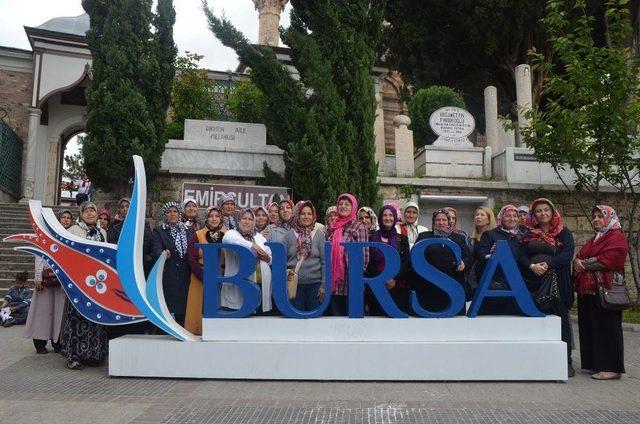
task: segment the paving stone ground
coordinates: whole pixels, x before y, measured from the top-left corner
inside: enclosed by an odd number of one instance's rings
[[[51,352],[47,355],[36,355],[30,340],[22,338],[23,327],[0,328],[0,423],[231,423],[484,423],[573,423],[578,424],[623,423],[640,424],[640,333],[625,332],[625,360],[627,372],[621,381],[598,382],[581,372],[567,383],[530,383],[526,382],[492,383],[463,382],[397,383],[290,382],[284,381],[257,382],[220,380],[216,381],[121,378],[108,378],[106,366],[78,371],[67,370],[61,357]],[[579,352],[574,352],[575,363],[579,366]]]

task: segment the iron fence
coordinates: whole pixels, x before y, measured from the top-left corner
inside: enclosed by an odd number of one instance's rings
[[[17,197],[20,197],[21,193],[22,161],[23,149],[23,140],[0,118],[0,186]]]

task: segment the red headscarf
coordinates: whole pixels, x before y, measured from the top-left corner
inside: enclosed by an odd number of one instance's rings
[[[338,214],[336,218],[330,225],[330,232],[327,234],[332,234],[331,247],[331,279],[332,293],[337,290],[339,282],[344,280],[345,276],[344,261],[344,248],[341,244],[343,239],[342,229],[355,220],[358,209],[358,203],[356,197],[350,194],[344,193],[337,198],[336,207],[339,201],[346,198],[351,202],[352,206],[350,215],[346,217],[342,217]]]
[[[607,288],[611,288],[613,271],[623,272],[628,250],[628,246],[627,239],[620,227],[619,222],[616,223],[619,225],[612,224],[612,227],[605,231],[601,231],[594,237],[588,240],[578,253],[576,257],[582,260],[595,257],[602,264],[607,267],[607,270],[595,271],[584,271],[576,273],[575,282],[576,291],[579,295],[590,294],[595,294],[597,284],[601,284]],[[605,219],[605,226],[603,230],[612,222],[606,218],[606,214],[613,212],[613,216],[617,217],[614,209],[609,206],[603,205],[598,205],[593,209],[600,211]]]
[[[531,204],[529,214],[525,220],[525,226],[530,230],[528,235],[526,236],[525,241],[537,240],[538,241],[556,246],[561,245],[557,237],[564,228],[562,218],[555,206],[549,199],[543,198],[535,199]],[[550,226],[547,232],[542,230],[534,212],[537,205],[543,203],[549,205],[552,211],[552,216]]]
[[[517,224],[516,227],[512,229],[509,229],[505,228],[503,220],[507,212],[511,211],[515,211],[517,215],[518,211],[518,210],[515,206],[511,204],[506,204],[508,205],[503,206],[498,214],[497,219],[497,220],[499,226],[502,230],[512,234],[518,234],[518,228]]]

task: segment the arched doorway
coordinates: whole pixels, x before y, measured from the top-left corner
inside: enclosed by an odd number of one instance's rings
[[[73,130],[61,135],[58,159],[58,169],[56,182],[58,181],[56,198],[55,203],[59,205],[71,205],[75,204],[75,192],[72,188],[74,180],[81,179],[84,173],[83,162],[81,154],[82,139],[85,135],[84,128]]]

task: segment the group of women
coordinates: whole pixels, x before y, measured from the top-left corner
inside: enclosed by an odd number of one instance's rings
[[[599,303],[597,292],[600,285],[607,287],[622,276],[628,245],[615,211],[606,205],[593,208],[592,219],[595,234],[574,257],[574,241],[571,231],[564,226],[560,212],[549,199],[536,199],[529,208],[504,205],[496,217],[490,208],[480,207],[476,210],[471,236],[457,227],[457,212],[451,207],[433,211],[430,230],[418,223],[420,212],[418,204],[410,202],[401,210],[395,205],[385,205],[376,214],[370,207],[360,207],[354,195],[342,194],[326,212],[324,225],[319,223],[316,209],[310,201],[294,203],[288,199],[262,207],[237,210],[234,195],[223,196],[218,205],[207,208],[205,222],[198,221],[198,206],[193,199],[164,204],[160,226],[153,231],[150,250],[153,258],[166,255],[163,279],[164,293],[168,308],[178,322],[194,334],[201,334],[203,302],[203,254],[198,244],[223,242],[243,246],[255,252],[257,259],[254,273],[250,277],[262,295],[257,315],[278,315],[272,300],[271,275],[271,251],[266,242],[283,242],[287,256],[288,278],[295,274],[297,289],[291,303],[301,311],[312,311],[330,294],[328,313],[338,316],[348,315],[349,275],[350,261],[342,243],[374,241],[387,244],[398,251],[401,262],[400,271],[384,284],[400,310],[410,313],[410,292],[415,291],[421,308],[436,313],[448,307],[449,295],[412,270],[410,256],[415,244],[428,239],[447,239],[459,246],[461,253],[460,261],[445,244],[433,243],[424,250],[425,259],[459,283],[470,299],[498,242],[506,240],[532,296],[552,280],[559,293],[543,312],[561,317],[562,340],[566,342],[569,376],[574,374],[571,357],[573,338],[569,315],[577,291],[582,368],[590,370],[596,379],[617,379],[624,372],[621,312],[603,309]],[[44,281],[55,277],[48,274],[46,264],[39,260],[36,264],[36,289],[27,326],[27,335],[33,339],[37,350],[42,353],[48,340],[66,356],[68,367],[74,369],[98,363],[106,356],[108,335],[103,327],[85,319],[67,304],[63,325],[64,294],[58,285],[43,285]],[[73,226],[72,213],[63,210],[59,216],[61,224],[76,236],[105,242],[106,235],[98,220],[99,213],[94,203],[86,202],[80,206],[80,215]],[[484,301],[480,315],[516,315],[520,312],[511,298],[489,298]],[[219,308],[226,311],[239,310],[243,304],[242,292],[234,284],[222,283]],[[364,250],[364,274],[372,278],[384,270],[384,257],[377,247]],[[238,255],[232,249],[222,249],[219,261],[223,275],[236,275],[239,265]],[[384,315],[385,311],[370,292],[365,292],[368,315]],[[492,290],[509,289],[507,279],[499,269],[489,283]],[[325,278],[325,242],[330,242],[330,278]],[[464,304],[457,313],[464,316],[466,309]]]

